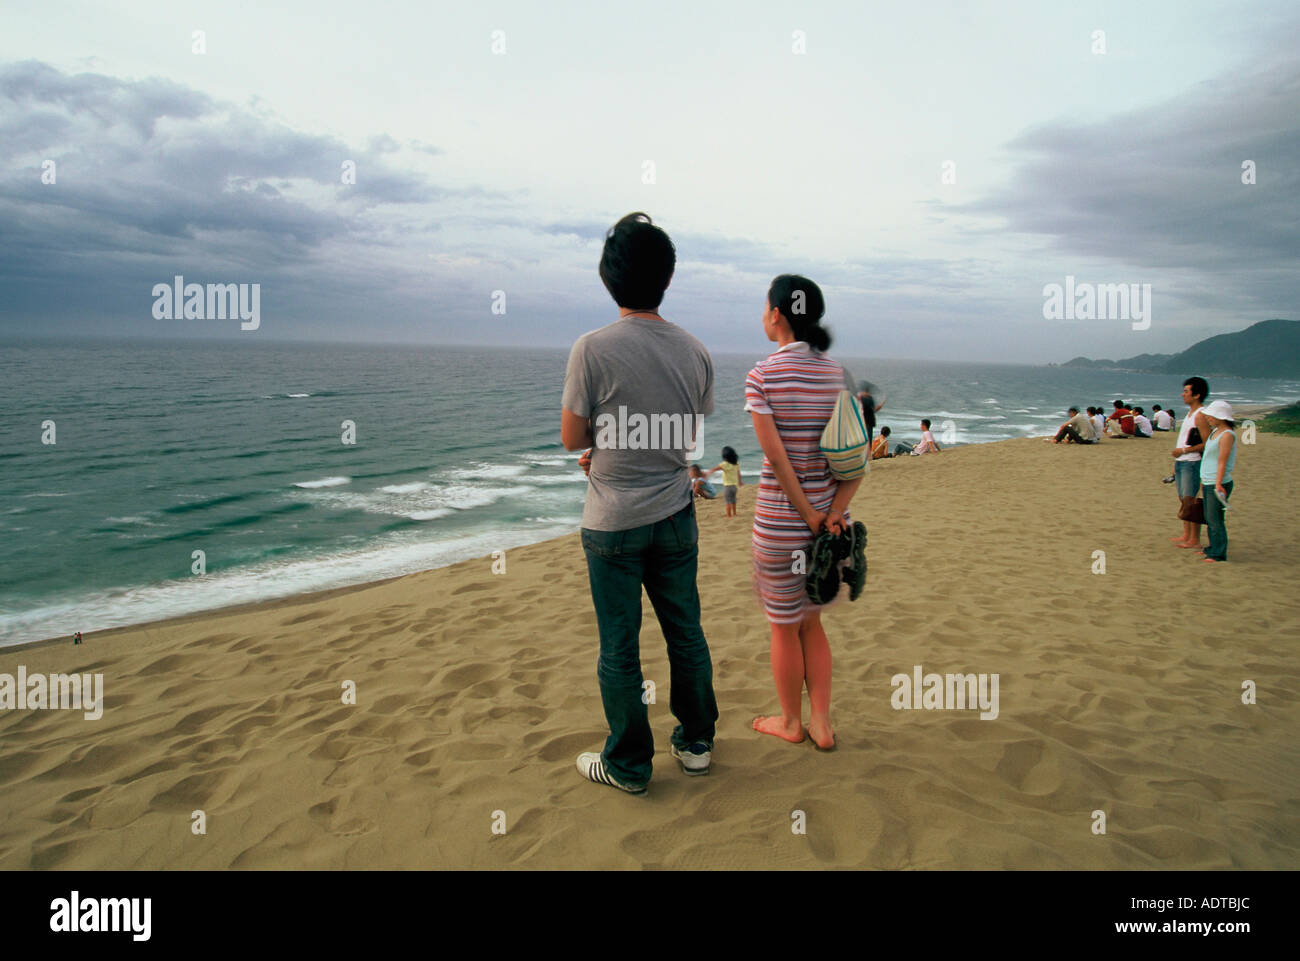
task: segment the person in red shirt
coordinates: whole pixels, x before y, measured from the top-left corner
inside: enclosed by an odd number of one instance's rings
[[[1133,436],[1135,432],[1135,424],[1133,412],[1125,406],[1122,400],[1116,399],[1114,403],[1114,411],[1107,419],[1107,434],[1114,436]]]

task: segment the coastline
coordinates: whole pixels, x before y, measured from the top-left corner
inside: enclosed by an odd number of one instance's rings
[[[97,638],[104,639],[125,632],[183,624],[198,619],[253,612],[265,608],[291,604],[325,600],[336,594],[348,593],[382,585],[392,581],[455,567],[462,564],[483,563],[488,558],[484,555],[441,566],[399,575],[263,600],[245,602],[205,609],[175,616],[117,626],[83,633],[83,639]],[[59,635],[0,647],[0,654],[68,642],[69,635]],[[1279,409],[1279,405],[1242,405],[1236,412],[1250,418],[1262,417]],[[969,447],[997,445],[1037,438],[1009,438],[1000,440],[967,444],[954,448],[953,452]],[[532,542],[524,546],[530,546],[558,541],[577,535],[577,529],[566,534]],[[512,551],[521,549],[513,546]]]
[[[830,756],[751,732],[748,719],[775,707],[764,618],[747,585],[751,487],[741,488],[740,518],[725,520],[720,501],[702,503],[700,589],[722,715],[711,776],[687,780],[667,755],[669,680],[661,633],[647,603],[641,643],[645,675],[660,685],[650,714],[658,749],[649,796],[637,800],[581,780],[572,766],[578,752],[599,749],[605,727],[595,673],[598,638],[577,534],[510,550],[503,576],[484,558],[390,580],[87,635],[84,645],[50,642],[0,650],[0,672],[103,672],[104,717],[90,722],[74,711],[0,711],[0,868],[658,868],[1287,868],[1300,856],[1300,835],[1288,806],[1299,791],[1300,655],[1277,643],[1300,628],[1290,597],[1297,562],[1300,438],[1264,435],[1239,461],[1228,565],[1207,565],[1169,546],[1176,500],[1161,479],[1168,452],[1123,441],[1084,449],[1019,439],[873,465],[854,512],[870,529],[867,595],[825,616],[836,662],[832,712],[841,748]],[[958,711],[893,709],[891,677],[914,669],[1000,674],[1001,710],[994,720]],[[1188,605],[1213,583],[1231,604]],[[793,809],[807,812],[808,835],[791,835]],[[1259,704],[1241,704],[1242,680],[1258,684]],[[1091,833],[1093,810],[1111,819],[1107,837]],[[189,831],[194,810],[209,817],[206,837]],[[357,705],[341,703],[342,682],[356,682]],[[1091,574],[1094,550],[1106,551],[1107,574]],[[508,833],[492,834],[492,812],[504,811]]]

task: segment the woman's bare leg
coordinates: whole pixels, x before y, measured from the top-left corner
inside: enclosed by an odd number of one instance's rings
[[[827,748],[834,745],[834,734],[829,715],[831,690],[832,658],[827,637],[818,613],[803,620],[799,626],[799,635],[803,650],[804,672],[811,708],[811,718],[808,730],[809,734],[818,745]]]
[[[805,670],[803,650],[800,635],[801,624],[772,624],[770,653],[772,670],[782,712],[781,716],[762,716],[754,719],[752,725],[755,730],[776,736],[792,742],[800,742],[805,738],[801,720],[802,706],[802,692]]]

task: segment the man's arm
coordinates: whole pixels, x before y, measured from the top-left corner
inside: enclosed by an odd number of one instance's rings
[[[586,363],[586,334],[575,342],[570,352],[566,368],[562,394],[561,438],[563,447],[568,451],[581,450],[593,446],[594,440],[591,429],[590,416],[592,410],[589,372]]]
[[[1184,448],[1185,453],[1192,453],[1203,452],[1207,440],[1212,431],[1208,423],[1199,409],[1194,416],[1194,425],[1200,433],[1201,437],[1201,443]]]
[[[581,417],[566,408],[562,408],[562,422],[561,426],[562,444],[567,451],[581,450],[594,446],[594,441],[589,418]]]

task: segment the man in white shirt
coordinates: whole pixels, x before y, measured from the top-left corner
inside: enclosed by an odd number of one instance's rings
[[[1144,408],[1138,407],[1133,410],[1135,431],[1134,436],[1139,437],[1150,438],[1153,434],[1152,423],[1145,415]]]
[[[1100,440],[1105,434],[1105,418],[1104,411],[1099,407],[1090,408],[1091,420],[1094,426],[1096,435],[1096,440]]]
[[[1154,431],[1171,431],[1173,427],[1174,417],[1170,411],[1166,409],[1162,409],[1159,405],[1154,405],[1153,424]]]
[[[930,430],[931,423],[929,419],[924,419],[921,421],[922,433],[922,440],[910,453],[917,455],[941,451]]]

